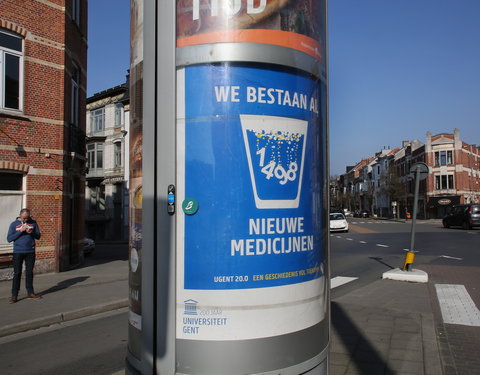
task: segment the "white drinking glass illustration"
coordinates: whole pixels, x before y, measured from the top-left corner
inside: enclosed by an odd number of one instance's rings
[[[301,120],[274,116],[254,115],[240,115],[241,124],[256,207],[260,209],[298,208],[301,191],[308,122]]]

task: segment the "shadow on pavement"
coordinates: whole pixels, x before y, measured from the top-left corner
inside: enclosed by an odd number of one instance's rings
[[[370,257],[368,258],[376,261],[382,264],[391,269],[395,269],[396,268],[386,263],[381,260],[384,258],[376,257]]]
[[[49,288],[41,292],[38,293],[41,295],[45,295],[63,290],[68,288],[74,285],[82,282],[88,279],[90,277],[88,276],[80,276],[82,277],[77,277],[61,281],[56,285]]]
[[[352,321],[341,305],[332,301],[331,306],[331,317],[332,325],[343,345],[347,350],[355,369],[354,373],[363,375],[388,374],[392,374],[396,373],[390,367],[370,341],[358,327]]]
[[[92,253],[85,256],[85,262],[84,266],[87,267],[89,266],[103,264],[118,260],[127,261],[128,259],[128,243],[107,244],[100,243],[96,245],[96,249]]]

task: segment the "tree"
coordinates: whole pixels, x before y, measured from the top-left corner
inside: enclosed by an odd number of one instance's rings
[[[398,176],[395,167],[392,162],[387,171],[381,178],[381,187],[380,192],[385,195],[389,198],[390,202],[396,201],[397,202],[405,202],[405,206],[406,204],[407,193],[406,189],[405,180]],[[397,205],[397,211],[396,209],[397,218],[399,218],[399,205]]]

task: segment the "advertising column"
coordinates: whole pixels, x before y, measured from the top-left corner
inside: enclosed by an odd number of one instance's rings
[[[129,315],[128,322],[129,338],[128,349],[133,358],[140,362],[142,349],[142,304],[141,300],[142,290],[142,220],[142,193],[143,117],[143,0],[131,0],[131,55],[130,78],[130,146],[129,153],[130,157],[129,202],[129,293]]]
[[[325,1],[251,0],[247,1],[181,0],[177,2],[177,149],[176,278],[176,330],[177,344],[176,361],[178,374],[251,374],[255,373],[290,374],[326,374],[329,315],[327,239],[327,146],[325,42]]]

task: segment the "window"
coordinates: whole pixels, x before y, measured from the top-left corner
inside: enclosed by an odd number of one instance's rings
[[[92,213],[100,213],[100,214],[105,212],[105,185],[97,185],[95,186],[91,186],[89,187],[90,191],[90,204],[89,211]]]
[[[0,190],[17,191],[22,190],[23,180],[23,175],[19,173],[1,173],[0,176]]]
[[[454,175],[450,174],[452,175],[439,175],[435,176],[435,189],[437,190],[454,189]]]
[[[23,102],[22,98],[23,82],[23,39],[17,35],[1,30],[0,31],[0,109],[10,109],[22,111]]]
[[[79,103],[79,96],[80,76],[80,72],[78,67],[74,66],[72,70],[71,81],[71,117],[70,122],[74,125],[78,125]]]
[[[447,175],[442,175],[441,178],[441,183],[442,189],[448,189],[447,180]]]
[[[454,189],[454,176],[452,175],[448,175],[448,188],[450,189]]]
[[[114,126],[117,127],[123,125],[123,120],[122,111],[123,105],[121,104],[116,104],[115,107],[115,117]]]
[[[80,25],[80,0],[72,0],[72,20],[78,25]]]
[[[100,132],[104,131],[105,125],[105,110],[104,108],[100,108],[91,112],[91,131],[94,132]]]
[[[122,143],[120,142],[115,142],[114,145],[114,167],[117,168],[121,167],[122,165]]]
[[[447,151],[447,165],[452,165],[453,163],[453,155],[452,151]]]
[[[452,165],[453,163],[453,152],[451,151],[439,151],[435,152],[435,166],[439,166]]]
[[[87,145],[87,165],[89,169],[99,169],[103,168],[103,143],[93,143]]]

